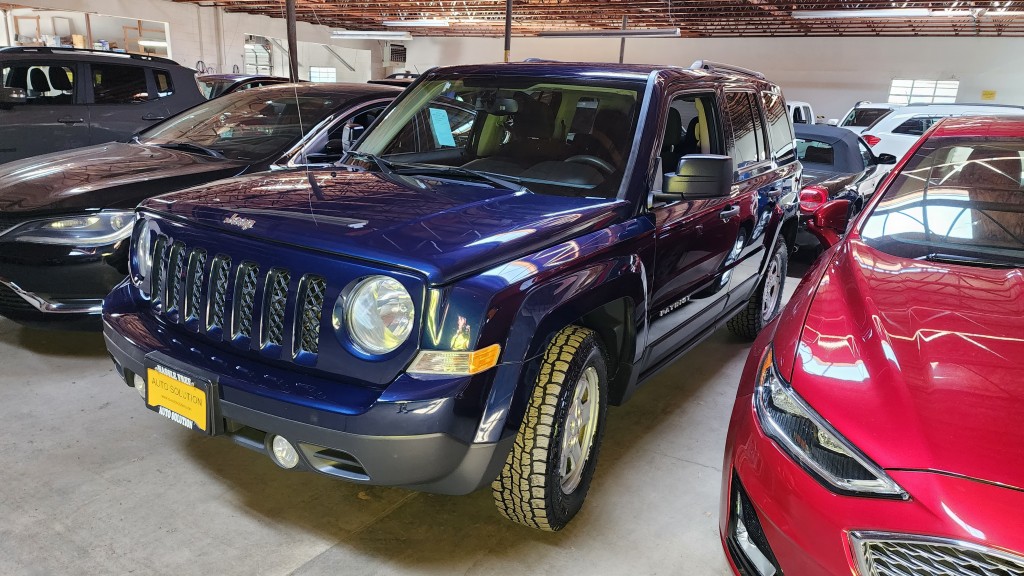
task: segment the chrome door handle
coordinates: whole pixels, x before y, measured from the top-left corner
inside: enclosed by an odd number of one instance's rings
[[[72,125],[77,124],[84,123],[84,119],[78,119],[67,117],[56,120],[60,123],[68,125]]]
[[[739,206],[732,206],[723,210],[718,214],[723,221],[727,222],[734,216],[738,215],[740,210]]]

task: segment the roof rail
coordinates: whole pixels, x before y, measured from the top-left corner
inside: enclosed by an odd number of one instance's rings
[[[167,64],[180,65],[179,63],[171,59],[162,57],[103,50],[84,49],[74,48],[34,46],[15,46],[13,47],[0,47],[0,53],[23,53],[32,54],[36,53],[47,54],[77,53],[84,54],[95,54],[123,58],[128,58]]]
[[[749,69],[707,60],[697,60],[690,66],[690,70],[725,71],[737,73],[754,77],[763,80],[767,79],[762,73]]]
[[[521,62],[528,63],[557,63],[562,61],[557,60],[549,59],[534,57],[528,57]]]

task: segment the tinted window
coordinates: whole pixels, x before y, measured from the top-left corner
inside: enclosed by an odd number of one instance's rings
[[[870,108],[861,108],[852,110],[839,126],[865,127],[886,116],[892,112],[892,109]]]
[[[861,156],[865,166],[870,166],[875,162],[875,158],[873,154],[870,149],[864,141],[858,138],[858,145]]]
[[[768,125],[769,147],[775,159],[781,163],[786,163],[792,159],[794,147],[794,137],[793,130],[786,112],[786,108],[782,94],[765,92],[761,94],[764,113]]]
[[[732,155],[736,169],[739,170],[746,166],[757,163],[759,159],[759,139],[757,133],[759,123],[755,125],[755,113],[751,106],[751,99],[749,93],[726,93],[726,105],[728,114],[731,120],[733,141]]]
[[[942,117],[938,116],[917,116],[907,120],[891,131],[896,134],[902,134],[918,136],[922,135]]]
[[[145,101],[149,98],[145,75],[145,68],[133,66],[102,64],[91,63],[94,104],[124,104]]]
[[[48,65],[24,64],[2,68],[2,75],[3,86],[22,88],[26,90],[28,104],[42,104],[49,105],[74,104],[74,89],[76,81],[73,65],[46,64]]]
[[[807,119],[802,107],[798,106],[793,108],[793,123],[805,124],[807,123]]]
[[[170,75],[168,72],[161,70],[153,70],[157,93],[158,98],[166,97],[172,95],[174,91]]]
[[[869,245],[895,256],[958,263],[966,260],[977,265],[993,265],[1024,266],[1024,161],[1024,140],[1003,141],[971,138],[940,138],[927,141],[911,158],[906,167],[895,179],[862,227],[861,235]]]
[[[829,165],[834,165],[834,148],[829,144],[822,142],[810,140],[796,139],[796,146],[798,158],[802,162]]]

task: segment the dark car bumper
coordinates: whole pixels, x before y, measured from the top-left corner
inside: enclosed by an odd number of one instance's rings
[[[383,389],[367,389],[339,382],[323,382],[317,378],[269,365],[256,366],[199,341],[188,341],[145,313],[106,313],[102,320],[107,347],[124,381],[132,386],[136,374],[145,378],[148,370],[160,366],[209,384],[209,400],[213,417],[208,427],[211,434],[228,436],[245,447],[269,453],[274,435],[283,437],[299,450],[300,468],[360,483],[408,487],[417,490],[448,494],[467,494],[490,482],[498,474],[515,437],[511,436],[494,443],[473,442],[478,416],[467,415],[455,396],[412,400],[395,399]],[[346,405],[316,400],[317,395],[304,393],[323,384],[350,389],[352,401]],[[288,401],[282,386],[290,386],[296,401]],[[486,373],[464,379],[481,378]]]
[[[126,276],[128,241],[124,239],[114,244],[96,247],[57,246],[18,242],[0,242],[0,315],[23,324],[51,328],[100,330],[101,324],[100,317],[103,297]]]

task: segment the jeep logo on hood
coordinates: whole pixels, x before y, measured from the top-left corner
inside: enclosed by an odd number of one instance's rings
[[[229,225],[236,226],[243,230],[250,230],[255,224],[254,220],[242,217],[236,213],[231,216],[224,219],[223,222]]]

